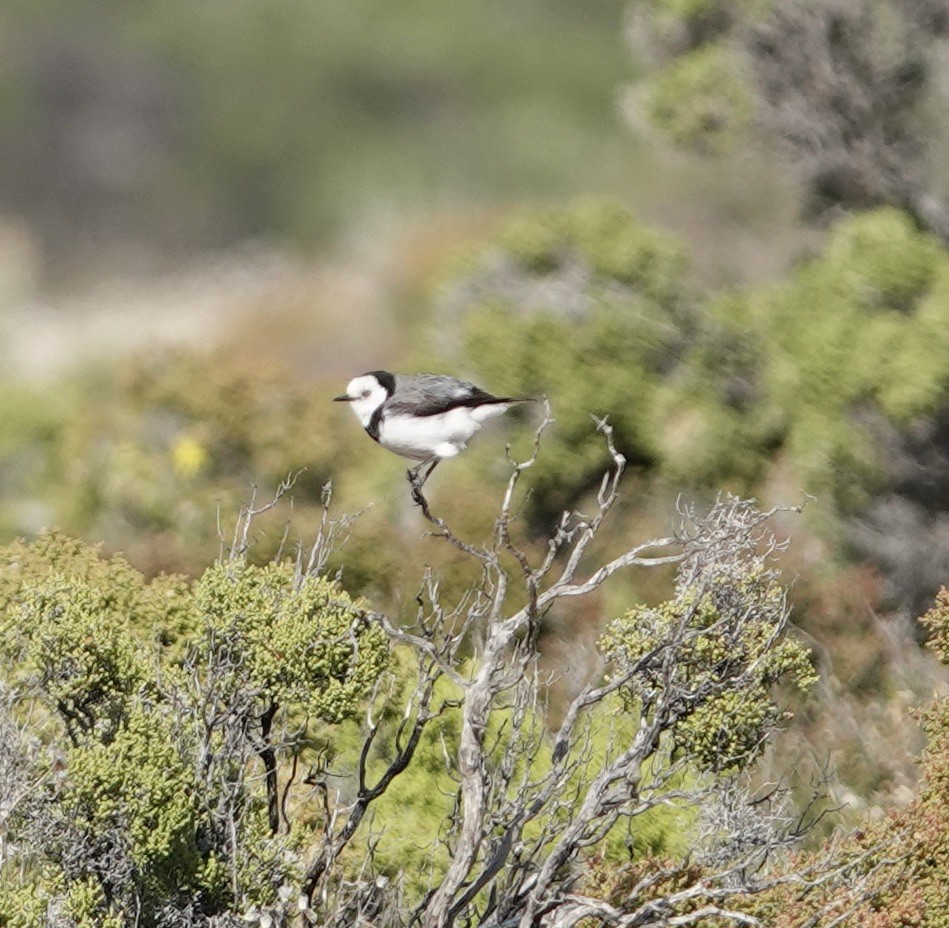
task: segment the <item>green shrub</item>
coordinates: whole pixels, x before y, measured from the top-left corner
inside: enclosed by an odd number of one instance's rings
[[[30,543],[18,542],[0,551],[0,644],[5,664],[4,693],[13,693],[11,710],[33,738],[43,738],[28,779],[36,785],[12,821],[0,823],[22,844],[20,871],[0,861],[0,903],[36,896],[37,904],[0,915],[0,925],[40,928],[48,905],[63,910],[79,928],[127,924],[130,912],[143,927],[164,924],[176,905],[196,905],[208,916],[259,902],[272,903],[277,886],[301,876],[300,842],[313,842],[325,822],[305,816],[306,803],[287,792],[282,814],[294,816],[295,828],[277,829],[268,814],[279,782],[262,763],[270,746],[276,778],[284,765],[312,762],[315,741],[299,733],[356,716],[388,665],[388,643],[381,629],[332,580],[300,576],[293,562],[255,566],[238,559],[217,563],[193,583],[165,576],[149,581],[121,558],[104,559],[97,549],[52,532]]]
[[[138,887],[135,895],[146,913],[153,913],[177,894],[204,890],[204,861],[196,842],[200,826],[196,770],[177,750],[172,730],[175,723],[158,712],[137,705],[109,743],[93,742],[73,749],[66,754],[67,784],[58,804],[63,815],[92,842],[110,833],[120,833],[132,867],[131,881]],[[70,890],[69,899],[93,890],[96,885],[80,879]],[[101,898],[97,910],[99,917],[108,907]],[[106,886],[111,883],[110,875],[105,875]]]
[[[655,412],[664,374],[673,368],[693,324],[685,278],[687,264],[684,250],[672,237],[646,228],[623,209],[608,203],[584,199],[568,208],[536,211],[510,221],[481,253],[471,258],[443,288],[437,307],[446,324],[460,327],[462,342],[455,350],[455,366],[469,371],[497,392],[549,396],[557,422],[545,442],[545,453],[529,475],[535,490],[530,503],[535,516],[554,517],[598,480],[606,463],[605,449],[591,431],[590,414],[610,417],[619,450],[636,466],[651,466],[656,462],[658,429]]]
[[[681,588],[675,597],[656,607],[635,607],[608,625],[600,645],[604,653],[617,667],[616,674],[642,663],[646,664],[622,690],[631,703],[638,704],[650,694],[668,687],[679,687],[693,695],[694,701],[672,732],[675,748],[684,752],[700,768],[718,772],[748,765],[765,745],[764,734],[775,726],[781,715],[771,693],[776,682],[784,680],[804,690],[817,681],[807,649],[793,638],[776,639],[785,619],[785,596],[772,573],[761,570],[736,577],[722,571],[703,587]],[[671,641],[672,656],[664,652]],[[671,677],[666,668],[672,660]]]
[[[727,49],[709,44],[683,54],[656,75],[646,87],[646,112],[651,121],[678,145],[703,152],[726,153],[734,149],[751,123],[754,100],[738,72],[733,58]]]
[[[18,542],[0,551],[0,653],[7,659],[6,685],[25,688],[58,714],[73,740],[87,736],[107,740],[125,716],[129,702],[154,679],[153,666],[163,644],[173,653],[184,635],[194,627],[186,585],[179,578],[165,577],[149,582],[122,558],[103,559],[98,549],[52,531],[29,543]]]
[[[387,665],[387,639],[379,626],[371,622],[335,583],[320,577],[297,578],[293,563],[273,563],[259,566],[234,561],[210,567],[195,585],[194,604],[202,618],[204,639],[200,660],[214,662],[218,651],[233,662],[234,687],[250,686],[263,701],[289,707],[310,717],[336,723],[354,714]]]

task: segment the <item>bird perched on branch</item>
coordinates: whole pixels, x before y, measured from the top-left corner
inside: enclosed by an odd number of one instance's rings
[[[530,401],[532,397],[500,397],[492,395],[471,383],[446,376],[431,374],[393,374],[386,371],[371,371],[349,381],[346,393],[334,398],[337,402],[347,402],[367,433],[383,447],[397,454],[421,462],[408,473],[414,489],[419,490],[440,461],[457,455],[486,420],[502,414],[513,404]],[[418,474],[427,466],[421,479]]]

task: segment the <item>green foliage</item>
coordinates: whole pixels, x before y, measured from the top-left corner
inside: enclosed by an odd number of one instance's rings
[[[902,214],[885,210],[848,220],[834,230],[824,255],[802,267],[788,283],[751,299],[762,351],[761,415],[775,423],[783,418],[784,441],[798,464],[808,491],[829,491],[844,508],[864,503],[868,492],[886,478],[884,450],[873,427],[874,414],[901,430],[919,416],[930,414],[945,405],[949,383],[949,335],[949,261],[929,237],[916,231]]]
[[[584,201],[571,208],[527,214],[501,230],[494,243],[469,262],[441,300],[443,314],[463,308],[463,364],[509,393],[547,393],[557,418],[546,456],[534,474],[539,495],[532,505],[555,512],[589,487],[603,464],[603,451],[590,436],[588,414],[610,415],[620,452],[672,485],[754,487],[764,480],[778,450],[786,451],[804,490],[827,497],[845,511],[861,506],[888,479],[888,434],[899,434],[915,420],[945,408],[949,389],[949,261],[934,239],[918,231],[904,214],[886,209],[847,219],[835,227],[822,254],[800,266],[787,281],[751,292],[722,294],[698,311],[686,284],[684,251],[672,240],[649,232],[619,208]]]
[[[336,584],[321,577],[298,578],[292,563],[272,563],[262,566],[231,561],[210,567],[195,586],[195,605],[204,620],[205,649],[233,657],[234,686],[250,685],[266,702],[297,707],[309,715],[332,723],[353,716],[387,664],[387,640],[380,627],[369,619]]]
[[[676,687],[692,696],[672,731],[674,745],[700,766],[719,772],[749,764],[764,746],[766,734],[781,716],[771,692],[774,685],[783,680],[805,689],[817,681],[807,648],[791,637],[778,639],[785,615],[784,593],[772,572],[758,569],[738,576],[722,570],[703,586],[685,586],[673,598],[656,607],[638,606],[609,624],[599,646],[615,667],[614,674],[632,673],[622,690],[632,705],[648,707],[658,691]]]
[[[697,151],[723,154],[734,149],[750,124],[754,102],[734,63],[734,59],[726,48],[709,44],[682,55],[657,74],[645,88],[647,116],[677,144]]]
[[[214,557],[219,548],[214,512],[235,512],[254,486],[274,487],[290,474],[299,474],[294,490],[300,528],[305,531],[340,448],[328,427],[325,401],[283,373],[221,354],[178,353],[152,361],[131,361],[124,369],[105,373],[98,385],[89,384],[58,440],[56,463],[60,487],[55,498],[57,522],[70,530],[108,539],[112,545],[137,554],[136,561],[150,573],[171,566],[194,570]],[[267,558],[274,550],[266,547],[257,556]]]
[[[57,533],[46,533],[30,544],[18,542],[0,552],[0,651],[8,663],[7,685],[26,686],[61,717],[72,737],[95,734],[96,738],[108,738],[125,715],[128,702],[152,678],[149,650],[156,654],[159,640],[173,644],[188,624],[187,591],[178,578],[161,578],[149,583],[122,558],[102,559],[99,550]]]
[[[495,241],[463,268],[461,276],[445,286],[441,302],[444,313],[461,300],[464,311],[461,367],[475,369],[478,377],[503,392],[549,396],[558,421],[531,476],[538,492],[532,503],[540,512],[556,513],[598,478],[605,461],[603,445],[591,439],[590,414],[610,417],[619,449],[636,465],[655,462],[658,424],[654,416],[662,372],[671,366],[691,325],[685,281],[686,259],[682,248],[672,237],[647,229],[620,207],[586,199],[566,208],[531,212],[502,228]]]
[[[644,476],[643,492],[658,500],[686,489],[756,492],[776,474],[790,494],[802,489],[821,498],[820,526],[835,545],[843,539],[839,518],[866,505],[889,480],[893,446],[922,417],[937,415],[946,402],[949,275],[943,250],[901,214],[888,209],[851,218],[833,228],[825,249],[778,284],[699,299],[689,285],[687,255],[674,237],[651,230],[615,204],[586,199],[562,208],[531,210],[511,219],[445,283],[435,309],[443,334],[436,368],[464,372],[498,392],[548,394],[556,420],[545,441],[545,453],[530,474],[529,527],[547,523],[597,485],[607,459],[603,445],[591,432],[589,415],[610,416],[619,450]],[[366,436],[325,399],[332,393],[222,351],[209,356],[181,353],[76,381],[61,396],[69,415],[53,414],[39,438],[10,453],[35,457],[36,484],[25,503],[4,510],[16,522],[27,511],[47,510],[47,521],[121,549],[147,574],[175,568],[195,575],[219,550],[215,511],[234,511],[253,485],[271,488],[291,472],[303,471],[292,491],[295,530],[306,539],[317,521],[323,485],[333,477],[344,507],[380,501],[360,522],[347,557],[347,580],[355,590],[392,595],[412,586],[394,555],[408,544],[451,574],[449,558],[404,531],[399,463],[383,454],[354,453]],[[489,501],[501,467],[497,441],[479,437],[463,460],[450,464],[469,499]],[[480,532],[482,506],[438,499],[438,474],[431,489],[454,523]],[[533,407],[525,406],[506,417],[517,455],[528,448]],[[265,561],[280,543],[284,513],[274,513],[255,555]]]
[[[680,27],[684,23],[690,24],[699,21],[709,20],[713,22],[723,14],[736,8],[752,11],[759,10],[767,4],[768,0],[645,0],[643,6],[651,17],[667,23],[670,29],[677,23]]]
[[[120,558],[103,559],[97,550],[54,533],[4,549],[0,578],[7,645],[13,669],[18,672],[34,648],[53,670],[30,676],[31,692],[59,711],[76,741],[58,758],[63,784],[44,796],[31,835],[43,834],[27,883],[5,872],[0,880],[0,900],[43,900],[62,907],[80,928],[126,924],[125,914],[135,909],[143,926],[158,925],[161,908],[176,898],[196,898],[208,914],[233,909],[232,884],[242,887],[241,905],[271,903],[275,886],[299,881],[300,849],[315,841],[325,823],[305,794],[291,793],[287,810],[298,822],[288,835],[271,833],[260,774],[244,781],[243,764],[257,764],[259,711],[279,704],[289,723],[323,722],[279,760],[308,765],[329,749],[333,769],[343,784],[358,762],[361,740],[354,718],[378,680],[390,680],[378,694],[375,713],[384,726],[369,757],[369,783],[386,768],[400,717],[392,708],[417,681],[399,665],[390,679],[386,637],[336,584],[322,578],[300,578],[292,564],[253,565],[240,560],[217,563],[192,585],[162,578],[149,583]],[[411,767],[372,808],[376,823],[404,822],[382,830],[374,862],[383,874],[413,873],[406,888],[419,899],[448,862],[440,839],[454,800],[460,713],[457,690],[443,679],[434,698],[444,709],[426,731]],[[619,822],[604,844],[610,859],[675,847],[682,813],[663,808],[634,822]],[[631,739],[630,720],[608,705],[589,719],[591,735],[569,788],[583,790],[620,741]],[[521,775],[537,782],[550,772],[550,745],[543,717],[528,727],[533,753]],[[489,769],[504,762],[510,749],[510,709],[498,708],[489,723]],[[151,655],[143,649],[145,635],[181,613],[189,616],[184,638]],[[39,928],[45,908],[37,901],[18,909],[11,927]],[[238,812],[232,830],[220,837],[219,811],[236,791]],[[216,721],[229,715],[251,741],[235,756],[232,730]],[[364,863],[355,851],[351,863],[354,875]],[[57,642],[56,661],[48,655],[50,638]],[[526,837],[542,833],[540,819]],[[95,723],[77,725],[85,712]],[[14,632],[21,625],[32,637]]]
[[[215,564],[193,585],[176,578],[146,579],[121,558],[104,559],[96,548],[51,532],[31,543],[17,542],[0,552],[0,638],[8,686],[14,686],[24,707],[38,701],[53,714],[33,713],[33,725],[55,744],[66,730],[70,746],[48,758],[62,774],[31,772],[30,778],[50,787],[16,820],[23,841],[31,841],[31,869],[16,877],[6,867],[0,877],[0,900],[15,900],[27,892],[62,908],[80,928],[126,924],[129,911],[146,927],[162,923],[160,912],[180,899],[196,899],[208,914],[255,902],[271,902],[276,887],[292,877],[299,881],[297,844],[322,826],[314,819],[303,832],[277,835],[268,819],[268,798],[259,771],[252,779],[248,764],[258,764],[265,734],[260,713],[278,706],[289,724],[337,722],[354,715],[388,665],[387,639],[336,583],[319,577],[299,577],[293,564],[252,565],[236,560]],[[43,924],[39,902],[8,924],[24,928]],[[297,743],[296,752],[309,750],[310,740]]]
[[[949,591],[944,587],[940,591],[932,608],[921,619],[922,624],[926,627],[931,636],[928,643],[929,647],[934,651],[942,663],[949,665]]]
[[[56,389],[58,399],[42,424],[10,436],[7,456],[0,470],[0,485],[7,485],[10,499],[0,502],[0,527],[25,534],[35,532],[37,519],[74,534],[105,541],[111,550],[121,550],[149,576],[168,569],[195,575],[219,553],[218,512],[235,513],[256,486],[272,488],[294,473],[295,526],[305,536],[318,521],[324,485],[336,472],[336,461],[347,456],[349,444],[361,438],[357,430],[333,429],[329,386],[323,393],[282,371],[220,353],[179,352],[100,368],[95,375],[70,376]],[[271,542],[258,545],[254,555],[264,561],[276,551],[281,531],[275,526]],[[276,526],[283,514],[274,513],[272,525]],[[32,408],[21,400],[23,416]]]
[[[50,464],[56,443],[65,426],[68,406],[60,390],[50,392],[0,381],[0,487],[2,494],[0,501],[0,531],[8,538],[18,531],[35,530],[49,508]]]
[[[661,17],[670,21],[681,20],[690,21],[707,16],[717,11],[721,6],[721,0],[648,0],[644,5],[653,16]]]
[[[40,928],[46,923],[45,918],[50,901],[43,889],[34,882],[28,881],[19,882],[7,881],[4,874],[0,873],[0,928]]]
[[[22,668],[33,673],[38,680],[44,696],[61,713],[71,733],[77,729],[88,732],[103,725],[108,731],[120,720],[129,698],[145,683],[147,665],[124,624],[115,625],[98,589],[74,583],[64,578],[54,578],[49,585],[27,591],[22,602],[21,618],[35,623],[39,628],[23,658]]]
[[[906,216],[891,209],[845,219],[832,230],[823,253],[800,266],[788,280],[754,292],[726,294],[710,302],[705,323],[683,358],[678,379],[660,396],[666,429],[660,443],[660,465],[671,479],[709,485],[722,480],[753,486],[765,478],[778,451],[793,467],[798,485],[821,498],[824,528],[834,525],[834,509],[844,513],[860,508],[890,480],[892,444],[915,422],[945,409],[949,398],[949,258],[931,237],[916,230]]]
[[[140,886],[138,896],[146,912],[156,911],[167,898],[173,898],[178,892],[199,890],[206,884],[203,859],[196,843],[199,825],[195,769],[184,761],[174,744],[172,722],[157,712],[140,705],[135,708],[110,743],[94,742],[72,749],[65,758],[70,777],[60,801],[62,811],[76,827],[91,837],[120,832],[134,869],[134,882]],[[79,880],[79,889],[71,888],[69,899],[102,891],[96,885]],[[96,917],[102,917],[105,900],[97,897]]]
[[[62,905],[64,913],[77,928],[123,928],[123,921],[120,913],[108,904],[102,887],[94,878],[90,876],[75,881],[69,888]]]
[[[793,371],[776,363],[768,364],[768,384],[775,403],[793,411],[795,403],[813,405],[818,413],[847,412],[860,403],[876,403],[884,414],[900,424],[935,408],[944,397],[949,375],[942,364],[932,362],[932,356],[943,357],[948,341],[945,323],[949,308],[949,261],[933,240],[915,229],[907,217],[893,210],[882,210],[840,223],[829,239],[823,256],[802,268],[789,283],[765,297],[759,312],[767,316],[773,328],[772,360],[779,352],[794,363]]]
[[[542,297],[544,284],[580,265],[585,290],[577,294],[565,294],[588,303],[624,304],[638,298],[647,298],[658,306],[644,306],[642,310],[673,312],[683,295],[683,275],[687,269],[687,261],[681,245],[670,235],[648,228],[636,221],[628,211],[609,201],[586,198],[564,207],[539,209],[514,217],[498,230],[495,248],[511,256]],[[485,255],[474,259],[474,272],[497,257],[490,244]],[[615,287],[617,283],[628,286],[628,292]]]

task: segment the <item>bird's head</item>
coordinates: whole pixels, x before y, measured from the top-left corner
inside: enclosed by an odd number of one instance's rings
[[[346,393],[334,398],[336,402],[347,402],[357,418],[364,427],[368,426],[374,412],[392,393],[395,387],[394,376],[386,371],[374,371],[359,376],[351,380],[347,386]]]

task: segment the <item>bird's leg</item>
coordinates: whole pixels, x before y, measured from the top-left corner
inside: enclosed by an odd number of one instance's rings
[[[419,487],[423,486],[437,465],[439,464],[440,460],[439,458],[434,458],[429,465],[425,473],[420,482]]]
[[[422,462],[407,471],[407,478],[414,491],[420,491],[431,474],[439,462],[439,458],[433,458]],[[421,471],[428,465],[423,475],[420,477]]]
[[[439,458],[435,458],[430,461],[424,461],[415,467],[408,470],[407,475],[411,488],[412,499],[421,509],[426,518],[436,524],[440,523],[431,513],[427,501],[422,493],[422,488],[429,477],[439,462]],[[428,465],[423,475],[419,476],[422,470]]]

